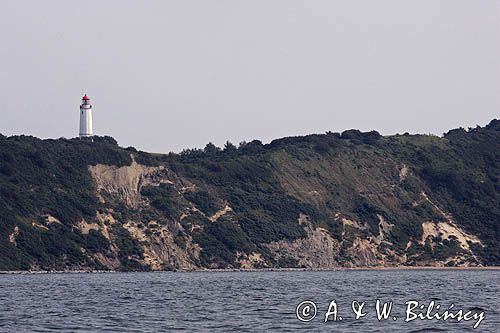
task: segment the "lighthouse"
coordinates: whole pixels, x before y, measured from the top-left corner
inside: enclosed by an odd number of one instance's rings
[[[92,119],[92,106],[90,103],[90,98],[85,94],[82,98],[80,109],[80,123],[79,136],[80,138],[93,136]]]

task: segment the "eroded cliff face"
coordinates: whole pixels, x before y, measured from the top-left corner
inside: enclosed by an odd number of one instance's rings
[[[321,227],[314,227],[310,221],[308,216],[301,214],[298,219],[298,223],[306,230],[306,237],[297,239],[292,241],[282,240],[270,243],[265,245],[270,251],[277,262],[292,267],[319,268],[330,268],[340,266],[339,259],[340,243],[330,235],[329,231]]]
[[[95,258],[105,267],[115,270],[124,268],[120,262],[120,250],[116,237],[111,230],[118,224],[114,216],[113,205],[125,204],[127,210],[134,212],[147,211],[151,209],[148,200],[141,195],[141,189],[146,186],[160,186],[160,184],[169,184],[180,192],[193,188],[192,184],[181,179],[164,167],[148,167],[137,163],[131,154],[132,164],[129,166],[118,167],[106,165],[89,166],[89,170],[96,184],[97,194],[102,205],[108,207],[105,213],[97,213],[96,220],[92,225],[83,221],[77,225],[84,234],[93,229],[101,233],[110,243],[109,251],[95,254]],[[157,220],[136,218],[123,220],[119,222],[121,228],[123,228],[129,237],[137,242],[139,252],[127,256],[127,260],[133,260],[141,265],[143,269],[156,270],[162,270],[181,269],[188,270],[197,268],[200,251],[199,245],[192,242],[191,236],[186,235],[181,244],[175,240],[175,236],[180,233],[184,233],[184,228],[178,221],[173,220],[160,224]],[[186,212],[192,209],[196,207],[186,207]],[[186,218],[186,214],[178,219]]]
[[[450,214],[433,202],[425,192],[416,190],[426,188],[422,181],[414,174],[409,166],[387,158],[363,152],[365,156],[360,155],[357,169],[349,161],[342,157],[321,160],[314,163],[315,177],[303,177],[305,170],[304,164],[290,156],[277,155],[280,169],[278,178],[283,186],[291,195],[310,203],[327,212],[331,218],[342,223],[342,236],[336,243],[337,252],[329,254],[331,259],[328,265],[324,266],[313,260],[305,263],[300,254],[294,254],[292,242],[287,242],[288,254],[306,267],[331,267],[335,265],[353,267],[380,266],[479,266],[480,261],[471,249],[471,245],[484,246],[476,235],[464,231]],[[357,211],[367,208],[372,209],[372,216],[365,220],[345,216],[347,212]],[[404,235],[405,241],[401,242],[401,232],[402,228],[411,228],[414,236]],[[411,182],[415,188],[409,189],[406,182]],[[312,234],[309,230],[307,239],[312,239]],[[388,221],[385,216],[390,216],[392,223]],[[355,200],[344,200],[348,196]],[[347,188],[350,192],[342,193]]]
[[[199,240],[207,229],[216,228],[218,223],[230,224],[239,229],[243,214],[233,207],[212,188],[202,189],[192,181],[180,176],[165,166],[147,166],[138,164],[132,154],[132,165],[120,167],[101,165],[90,166],[89,171],[95,181],[97,192],[102,208],[93,222],[80,221],[77,226],[82,234],[88,234],[91,229],[99,232],[109,243],[109,250],[93,254],[93,258],[107,269],[117,270],[126,269],[119,239],[125,237],[132,239],[137,245],[137,252],[126,254],[126,260],[136,262],[141,269],[156,270],[215,268],[236,268],[251,269],[281,267],[315,268],[397,266],[471,266],[480,265],[480,260],[474,255],[471,244],[483,245],[478,237],[461,229],[454,221],[452,217],[432,201],[425,192],[415,193],[403,193],[394,189],[410,177],[414,177],[409,166],[383,161],[383,167],[393,169],[386,173],[377,170],[377,174],[367,174],[365,170],[351,176],[356,192],[383,197],[386,202],[399,202],[401,196],[412,198],[412,207],[416,208],[426,202],[441,219],[435,221],[422,218],[411,226],[421,230],[421,236],[408,238],[404,247],[395,244],[392,235],[396,225],[387,221],[382,212],[375,214],[375,222],[356,219],[329,205],[329,189],[317,178],[305,178],[297,176],[301,171],[300,165],[282,164],[278,179],[289,194],[324,209],[326,213],[339,227],[339,234],[335,235],[328,228],[315,224],[304,211],[296,217],[296,224],[305,232],[301,237],[258,243],[250,241],[253,246],[246,250],[233,247],[231,260],[218,260],[213,248],[204,248]],[[144,188],[159,188],[163,184],[169,187],[169,196],[163,199],[176,201],[176,215],[166,214],[151,203],[151,198],[142,194]],[[212,200],[219,203],[217,210],[211,212],[184,197],[207,189],[211,191]],[[340,165],[332,163],[328,165],[316,164],[320,171],[332,175],[347,175]],[[431,253],[443,245],[447,250],[437,257]],[[128,217],[121,213],[116,214],[119,209],[128,211]],[[200,257],[201,253],[211,259],[203,261]],[[15,229],[10,238],[15,241],[16,233]]]
[[[375,132],[348,131],[279,139],[265,145],[256,140],[236,147],[228,143],[223,150],[209,144],[204,150],[188,150],[179,154],[148,154],[131,148],[122,148],[110,137],[96,137],[92,140],[42,140],[31,137],[0,137],[0,270],[177,270],[239,268],[253,269],[282,267],[313,268],[400,266],[463,266],[500,265],[500,147],[500,121],[495,120],[483,128],[452,130],[442,137],[408,134],[383,137]]]
[[[136,162],[133,154],[131,154],[132,162],[130,166],[124,166],[120,167],[100,164],[89,166],[89,170],[95,182],[98,194],[101,202],[106,202],[100,194],[115,195],[129,207],[133,209],[139,209],[141,202],[141,198],[140,191],[143,186],[152,185],[158,186],[161,182],[173,184],[173,181],[168,178],[167,171],[164,166],[156,167],[150,167],[141,165]]]

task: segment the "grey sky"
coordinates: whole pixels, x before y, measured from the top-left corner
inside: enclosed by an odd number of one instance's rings
[[[227,140],[237,143],[244,140],[259,139],[266,142],[278,137],[358,128],[362,130],[376,129],[385,134],[412,132],[441,134],[449,128],[482,125],[500,114],[500,1],[425,0],[363,1],[266,0],[132,1],[42,1],[0,0],[0,115],[0,132],[6,135],[27,134],[43,137],[72,137],[78,134],[78,109],[82,88],[91,96],[94,109],[94,129],[96,134],[113,136],[123,145],[155,152],[179,151],[184,148],[203,147],[209,140],[220,146]]]

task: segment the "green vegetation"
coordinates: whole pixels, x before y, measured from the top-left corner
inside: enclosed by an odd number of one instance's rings
[[[143,258],[143,255],[141,247],[138,241],[130,235],[128,231],[122,227],[120,227],[115,229],[116,243],[119,249],[118,256],[123,266],[123,270],[146,270],[147,268],[142,265],[139,260]]]
[[[257,140],[237,146],[229,142],[221,149],[210,143],[203,149],[186,150],[179,154],[149,154],[132,148],[121,149],[111,137],[96,137],[93,142],[76,139],[42,140],[27,136],[0,137],[0,270],[105,268],[95,255],[115,258],[124,270],[145,270],[143,245],[122,226],[129,221],[141,222],[146,237],[161,237],[161,231],[147,226],[151,220],[171,231],[174,245],[185,251],[191,241],[199,245],[201,252],[195,263],[207,267],[237,267],[239,254],[261,253],[266,262],[279,267],[297,267],[297,259],[289,255],[275,257],[266,244],[282,240],[291,242],[307,236],[308,225],[298,224],[301,214],[307,216],[312,228],[323,227],[341,244],[339,264],[349,263],[347,252],[356,237],[384,237],[397,254],[407,253],[413,263],[445,259],[464,253],[457,241],[438,238],[421,245],[423,222],[444,222],[450,218],[467,232],[478,236],[483,245],[471,244],[471,248],[482,264],[500,266],[500,121],[494,119],[489,125],[468,130],[455,129],[440,137],[429,135],[399,135],[383,137],[375,131],[364,133],[357,130],[277,139],[266,145]],[[137,163],[150,166],[163,166],[172,173],[168,182],[142,185],[140,207],[132,208],[121,199],[119,194],[103,192],[97,196],[94,182],[88,170],[89,165],[103,164],[120,167],[131,164],[130,154],[134,154]],[[82,221],[102,226],[96,212],[111,215],[116,222],[107,225],[109,237],[96,229],[82,235],[78,226]],[[354,220],[367,228],[360,229],[343,225],[341,217]],[[212,218],[227,205],[232,208],[216,218]],[[381,246],[381,251],[387,251],[388,243]]]
[[[205,223],[202,230],[198,231],[193,234],[195,243],[199,243],[203,250],[200,258],[202,265],[210,267],[213,263],[217,267],[224,267],[231,266],[234,262],[236,258],[236,251],[240,251],[244,253],[249,253],[253,251],[255,247],[240,226],[230,221],[221,221],[217,223]]]
[[[205,213],[209,215],[213,215],[219,210],[220,206],[219,202],[212,196],[208,192],[204,191],[195,191],[193,192],[188,192],[184,194],[185,198],[195,204],[198,209]]]
[[[463,129],[452,130],[445,134],[443,138],[419,136],[397,137],[387,141],[381,148],[385,149],[412,166],[417,173],[424,181],[426,187],[434,201],[452,215],[459,225],[469,232],[478,235],[483,242],[485,246],[476,248],[476,252],[488,263],[500,265],[500,120],[494,120],[484,128],[478,127],[467,131]]]
[[[89,250],[97,247],[98,240],[83,237],[71,227],[81,220],[93,221],[99,204],[91,176],[88,171],[88,166],[93,164],[126,165],[131,163],[129,153],[120,148],[112,138],[95,138],[94,142],[73,139],[43,140],[26,136],[16,136],[10,137],[0,136],[0,269],[27,269],[37,267],[44,269],[61,269],[67,266],[89,265],[89,261],[80,249],[89,246]],[[49,228],[34,227],[31,222],[37,222],[43,226],[44,221],[39,220],[40,216],[49,214],[59,220],[62,225],[54,224]],[[20,230],[16,240],[16,246],[11,243],[9,237],[17,225]]]
[[[147,186],[142,189],[141,194],[146,197],[150,200],[150,204],[161,212],[167,217],[171,219],[177,219],[180,215],[180,202],[182,199],[181,195],[176,191],[174,187],[169,184],[160,184],[160,186]]]

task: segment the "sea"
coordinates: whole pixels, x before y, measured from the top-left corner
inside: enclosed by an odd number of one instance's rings
[[[465,270],[443,269],[409,270],[396,269],[392,270],[282,271],[186,272],[11,274],[0,274],[0,332],[293,332],[297,331],[316,332],[500,332],[500,270]],[[446,310],[449,316],[444,320]]]

